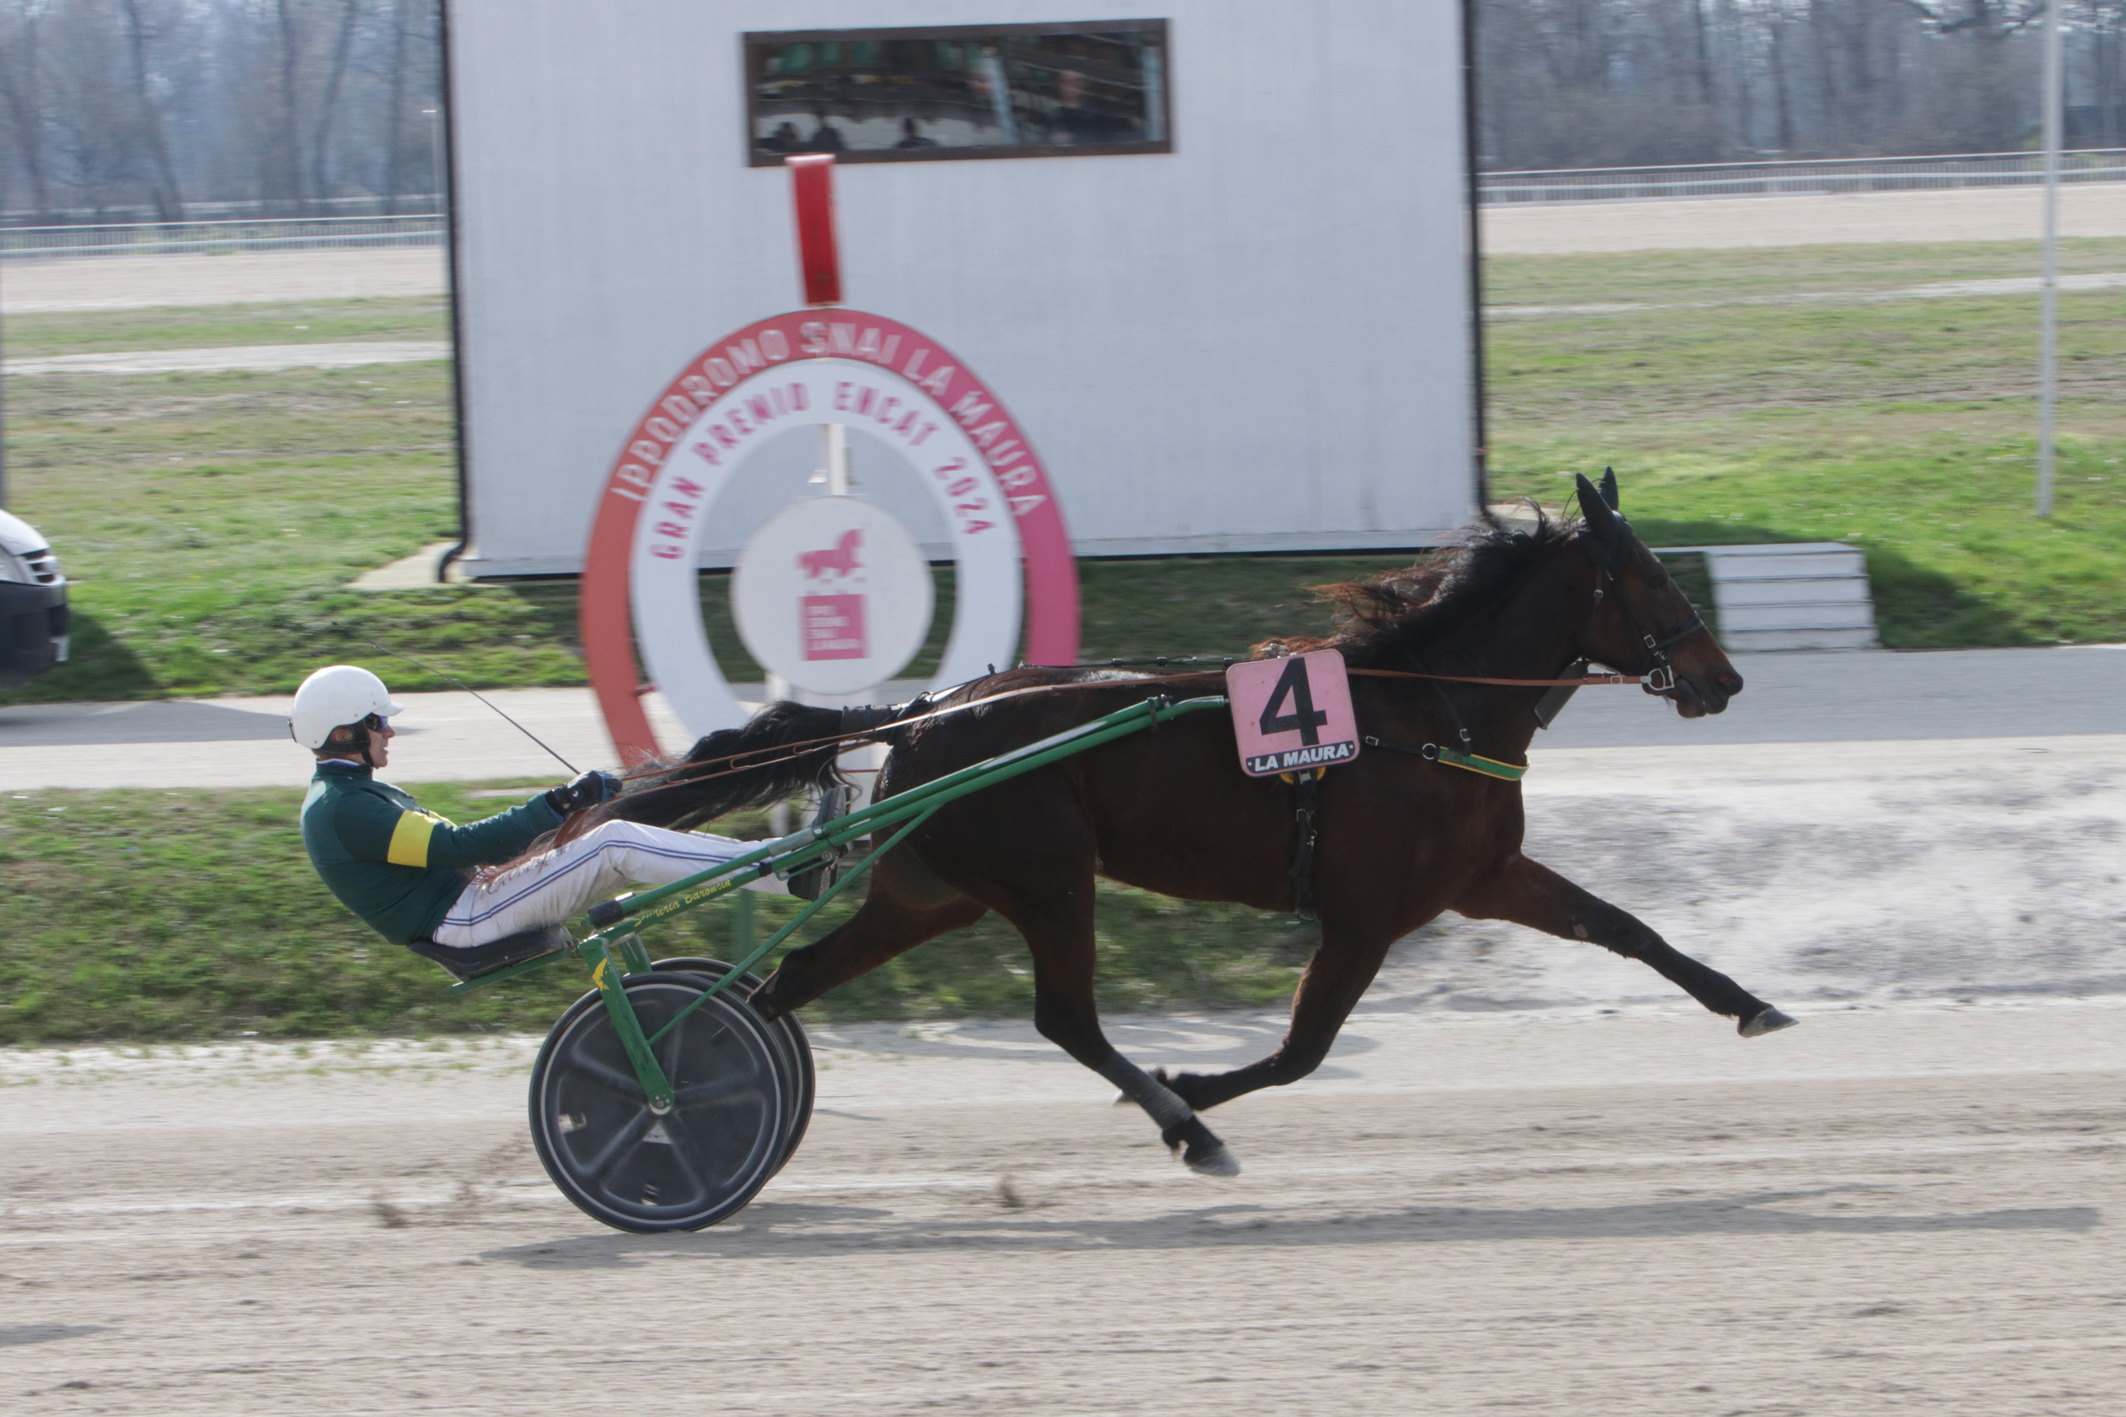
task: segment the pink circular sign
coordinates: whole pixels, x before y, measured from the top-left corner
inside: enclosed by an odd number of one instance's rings
[[[579,621],[591,682],[622,760],[631,763],[661,752],[640,701],[649,690],[636,667],[638,643],[646,660],[686,663],[701,659],[706,640],[696,612],[682,618],[664,612],[676,602],[672,571],[691,567],[700,522],[717,489],[761,434],[794,412],[811,421],[824,417],[885,436],[939,484],[932,490],[950,513],[962,605],[999,592],[1017,601],[1019,585],[983,585],[1018,566],[1024,588],[1026,656],[1035,663],[1071,663],[1078,653],[1079,609],[1074,557],[1054,493],[1037,454],[999,399],[938,342],[888,318],[838,308],[790,312],[755,323],[708,347],[687,365],[639,419],[607,476],[589,543],[579,602]],[[722,686],[712,668],[708,692]]]

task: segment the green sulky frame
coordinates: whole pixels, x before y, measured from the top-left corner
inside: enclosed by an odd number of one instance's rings
[[[757,849],[672,884],[602,902],[586,914],[594,932],[571,947],[451,987],[452,994],[481,987],[543,967],[570,952],[585,961],[653,1111],[662,1115],[673,1106],[673,1091],[651,1047],[704,1001],[722,991],[778,948],[819,911],[946,804],[971,793],[1186,714],[1229,707],[1224,695],[1175,700],[1157,696],[921,785],[825,824],[764,843]],[[650,971],[651,961],[638,933],[643,926],[724,897],[735,897],[743,957],[719,980],[655,1033],[646,1035],[626,994],[626,976]],[[769,938],[751,947],[752,896],[740,893],[748,882],[773,874],[785,879],[842,851],[858,839],[892,827],[898,828]]]

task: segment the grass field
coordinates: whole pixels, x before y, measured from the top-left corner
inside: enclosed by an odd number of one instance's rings
[[[371,934],[329,896],[306,862],[295,827],[299,790],[45,792],[0,796],[0,1045],[109,1039],[174,1040],[241,1035],[294,1036],[543,1029],[586,985],[582,969],[567,961],[506,987],[450,998],[440,969]],[[1098,941],[1103,1002],[1111,1010],[1251,1006],[1284,998],[1315,939],[1314,928],[1238,907],[1186,904],[1103,883],[1100,888]],[[1031,1013],[1028,955],[1018,936],[993,915],[850,983],[806,1011],[809,1018],[849,1019]],[[655,927],[645,937],[656,957],[731,956],[727,908],[715,905]],[[463,822],[514,804],[494,785],[427,785],[423,804]],[[760,897],[757,921],[763,931],[795,911],[789,899]],[[718,824],[739,836],[766,835],[759,815],[740,815]],[[830,925],[849,913],[839,902],[821,913]]]
[[[1562,502],[1572,472],[1618,467],[1629,513],[1655,544],[1842,538],[1867,548],[1886,643],[1911,647],[2126,639],[2126,421],[2111,394],[2126,369],[2126,291],[2074,292],[2063,298],[2063,435],[2058,514],[2048,523],[2030,517],[2035,296],[1887,299],[1913,285],[2029,274],[2035,250],[2015,243],[1494,259],[1488,277],[1493,495]],[[579,683],[572,586],[562,583],[363,594],[344,589],[353,576],[455,533],[447,365],[416,364],[329,371],[7,379],[10,505],[52,537],[76,582],[76,660],[4,701],[286,691],[318,660],[360,655],[372,636],[486,685]],[[1323,627],[1303,587],[1393,563],[1379,558],[1192,558],[1084,565],[1087,657],[1236,653],[1265,636]],[[279,306],[11,317],[4,332],[10,354],[442,336],[439,301],[375,300]],[[704,610],[733,678],[757,677],[727,628],[722,584],[705,578]],[[2068,270],[2126,270],[2126,241],[2067,242]]]
[[[2068,293],[2061,298],[2061,436],[2056,515],[2047,523],[2032,517],[2036,295],[1886,299],[1890,292],[1935,282],[2034,275],[2034,245],[2001,244],[1502,259],[1490,262],[1487,292],[1492,307],[1630,304],[1628,313],[1500,314],[1489,322],[1493,495],[1561,499],[1571,471],[1613,463],[1623,478],[1625,505],[1649,540],[1668,545],[1796,539],[1844,540],[1866,548],[1884,641],[1896,648],[2126,640],[2126,419],[2116,395],[2126,374],[2126,289]],[[2066,242],[2065,270],[2126,271],[2126,240]],[[1847,298],[1786,304],[1731,304],[1821,292]]]

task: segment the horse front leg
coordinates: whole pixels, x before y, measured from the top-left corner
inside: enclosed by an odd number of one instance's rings
[[[1349,1014],[1370,985],[1399,931],[1375,928],[1360,931],[1324,916],[1322,941],[1307,966],[1294,995],[1291,1023],[1277,1050],[1256,1062],[1220,1074],[1168,1073],[1162,1068],[1155,1075],[1195,1109],[1206,1109],[1261,1088],[1286,1085],[1310,1074],[1324,1061]]]
[[[1756,1037],[1796,1025],[1797,1021],[1749,993],[1729,977],[1674,949],[1644,922],[1517,852],[1452,907],[1470,918],[1506,920],[1561,937],[1592,942],[1622,956],[1644,962],[1716,1014],[1737,1019],[1742,1037]]]
[[[1137,1103],[1156,1124],[1166,1145],[1196,1173],[1214,1176],[1238,1176],[1241,1167],[1230,1149],[1200,1121],[1192,1107],[1160,1080],[1143,1071],[1114,1048],[1099,1025],[1094,987],[1095,961],[1092,877],[1088,869],[1079,883],[1058,891],[995,900],[994,907],[1017,928],[1028,944],[1035,970],[1035,1027],[1047,1039],[1120,1090],[1124,1098]]]

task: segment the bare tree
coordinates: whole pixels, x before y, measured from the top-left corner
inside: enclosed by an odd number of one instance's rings
[[[128,48],[132,62],[139,128],[153,163],[155,175],[154,201],[159,219],[165,221],[181,221],[184,215],[182,194],[161,116],[152,97],[154,87],[147,55],[147,27],[141,14],[141,0],[120,0],[127,25]]]
[[[384,170],[383,185],[387,213],[396,214],[405,189],[406,109],[409,75],[409,51],[413,40],[409,32],[409,0],[393,0],[390,9],[391,59],[388,69],[388,96],[383,117]]]
[[[322,93],[317,104],[318,111],[312,141],[312,190],[321,195],[329,194],[331,187],[330,165],[332,129],[337,115],[354,39],[356,23],[361,14],[361,0],[340,0],[340,13],[337,34],[332,49]]]
[[[438,0],[0,0],[0,204],[14,221],[80,220],[97,212],[149,212],[168,218],[208,202],[298,213],[368,200],[388,212],[437,179],[426,111],[441,104]],[[2022,149],[2036,137],[2037,0],[1475,0],[1480,70],[1479,149],[1489,167],[1557,167],[1731,161],[1777,152],[1796,157]],[[2118,143],[2126,91],[2126,0],[2067,0],[2070,130],[2081,141]]]
[[[8,29],[0,32],[0,98],[6,104],[15,151],[29,181],[38,221],[46,220],[53,207],[46,152],[46,112],[41,81],[43,60],[40,38],[41,6],[24,3],[10,6]]]

